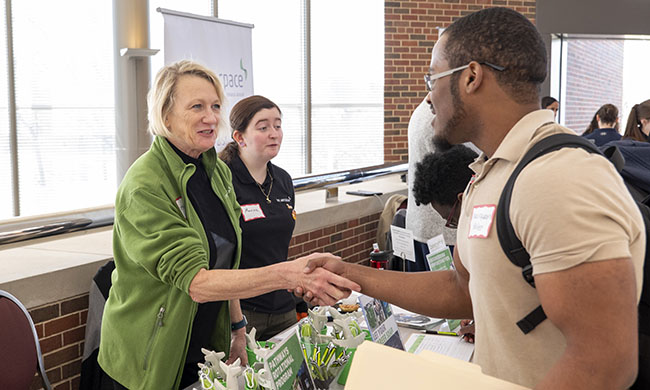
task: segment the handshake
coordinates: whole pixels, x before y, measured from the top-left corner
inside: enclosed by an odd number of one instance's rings
[[[301,257],[288,263],[297,277],[295,281],[288,290],[312,305],[330,306],[350,295],[351,291],[361,292],[361,286],[345,277],[345,273],[348,264],[342,261],[340,257],[327,253],[315,253]]]

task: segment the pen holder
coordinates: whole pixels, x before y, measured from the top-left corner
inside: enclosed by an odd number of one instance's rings
[[[248,357],[248,365],[251,366],[258,361],[256,355],[253,350],[250,349],[247,344],[246,348],[246,352]],[[259,341],[258,344],[263,348],[272,349],[274,345],[274,343],[273,342],[263,341]]]
[[[350,368],[352,361],[353,358],[356,351],[356,348],[351,348],[347,349],[348,356],[348,360],[341,371],[341,372],[337,380],[337,383],[341,385],[345,385],[346,383]]]
[[[347,356],[346,352],[344,348],[335,346],[330,343],[325,343],[313,344],[309,342],[303,342],[304,352],[309,369],[317,389],[328,389],[330,384],[339,374],[346,363],[341,363],[342,357]]]
[[[341,372],[337,380],[340,385],[345,385],[346,383],[349,372],[355,352],[356,352],[356,348],[350,348],[346,350],[348,354],[348,359]],[[365,333],[365,340],[373,341],[369,331],[365,329],[361,330]]]

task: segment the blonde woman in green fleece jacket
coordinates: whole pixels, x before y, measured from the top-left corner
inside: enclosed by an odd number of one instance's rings
[[[165,67],[159,72],[148,97],[150,132],[155,135],[152,147],[131,166],[120,185],[116,198],[113,237],[113,251],[116,268],[112,276],[112,286],[104,311],[98,362],[107,375],[103,389],[181,389],[197,380],[197,363],[202,360],[201,347],[227,352],[229,363],[240,357],[245,364],[245,319],[242,315],[238,300],[280,289],[304,288],[320,298],[320,304],[332,304],[360,286],[323,269],[316,275],[302,273],[308,259],[335,257],[329,254],[316,254],[262,268],[238,270],[241,250],[240,209],[232,187],[230,170],[217,156],[213,146],[222,125],[220,107],[225,98],[222,87],[214,72],[196,63],[184,60]]]

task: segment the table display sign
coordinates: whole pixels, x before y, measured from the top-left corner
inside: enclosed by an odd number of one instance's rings
[[[369,330],[373,341],[377,343],[403,350],[404,348],[400,336],[396,320],[389,303],[362,294],[359,297],[359,303],[362,309]]]

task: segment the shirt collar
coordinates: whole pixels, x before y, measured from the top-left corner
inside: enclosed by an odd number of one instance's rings
[[[233,176],[237,176],[240,181],[244,184],[256,184],[256,182],[241,159],[238,153],[234,153],[230,163],[230,168],[233,173]],[[267,168],[271,175],[271,176],[275,177],[273,168],[273,164],[269,161],[267,164]],[[265,182],[261,185],[266,185],[272,179],[267,175]]]
[[[185,164],[193,164],[198,167],[201,165],[201,159],[202,155],[198,155],[200,156],[198,158],[194,158],[186,154],[178,148],[168,139],[166,139],[168,143],[171,147],[177,154],[182,160]]]
[[[522,153],[539,128],[546,123],[554,122],[554,116],[552,111],[541,109],[529,113],[520,119],[511,129],[506,135],[498,147],[491,159],[503,159],[509,161],[516,161],[521,157]],[[484,157],[484,153],[479,158]]]
[[[483,168],[488,160],[502,159],[513,162],[518,160],[522,154],[522,150],[525,150],[527,145],[534,135],[537,129],[546,123],[553,122],[554,118],[553,112],[549,110],[537,110],[527,114],[518,121],[505,136],[492,157],[488,159],[488,156],[483,152],[468,166],[479,177],[483,172]]]

